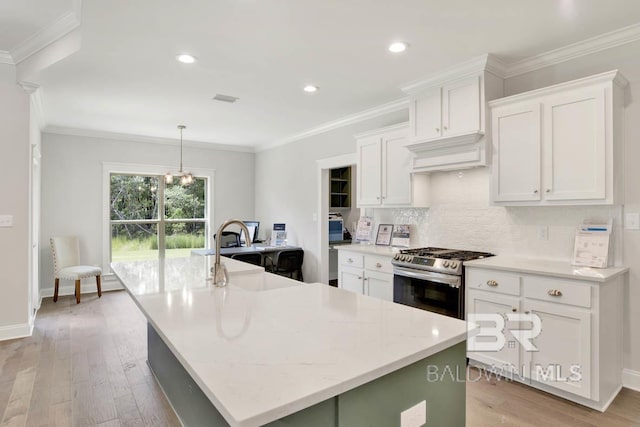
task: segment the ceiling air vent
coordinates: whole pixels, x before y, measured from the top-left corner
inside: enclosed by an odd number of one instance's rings
[[[217,94],[213,97],[213,100],[218,101],[230,103],[233,103],[235,102],[240,98],[236,97],[227,95]]]

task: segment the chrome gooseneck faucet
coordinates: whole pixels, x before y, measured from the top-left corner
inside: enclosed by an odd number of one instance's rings
[[[251,247],[251,236],[247,227],[241,220],[235,219],[229,219],[221,224],[216,233],[215,263],[214,266],[214,285],[220,287],[226,286],[228,282],[228,277],[226,269],[221,263],[220,256],[222,236],[222,232],[230,225],[235,224],[240,226],[244,232],[246,245],[247,247]]]

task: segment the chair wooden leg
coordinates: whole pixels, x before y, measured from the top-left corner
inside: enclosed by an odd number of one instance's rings
[[[101,285],[101,277],[102,276],[98,275],[96,277],[96,281],[97,287],[98,295],[100,298],[102,294]]]
[[[80,286],[81,282],[80,280],[76,280],[75,283],[75,289],[76,303],[79,304],[80,302]]]
[[[58,298],[59,286],[59,278],[55,278],[54,292],[53,301],[56,302],[57,302]]]

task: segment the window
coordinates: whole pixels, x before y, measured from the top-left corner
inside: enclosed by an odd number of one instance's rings
[[[208,222],[205,215],[206,209],[206,187],[207,183],[205,178],[196,178],[193,184],[184,187],[179,184],[166,184],[160,175],[139,175],[111,173],[110,178],[110,231],[111,261],[121,261],[155,259],[162,257],[172,257],[189,256],[192,249],[205,248]]]
[[[189,256],[192,249],[213,247],[213,232],[209,231],[213,223],[213,208],[214,170],[199,168],[189,168],[196,178],[194,183],[189,186],[182,187],[179,183],[165,184],[163,177],[167,170],[173,170],[168,166],[156,166],[150,165],[103,162],[103,221],[102,246],[104,275],[110,273],[109,262],[156,259],[163,257]]]

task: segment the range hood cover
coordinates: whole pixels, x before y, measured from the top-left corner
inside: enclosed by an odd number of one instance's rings
[[[480,132],[473,132],[454,135],[448,137],[416,142],[407,143],[406,148],[414,154],[413,165],[413,172],[430,172],[442,170],[451,170],[475,167],[486,166],[486,140],[484,133]]]

